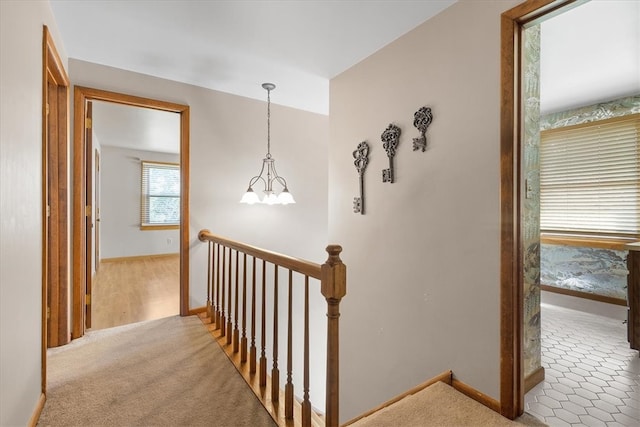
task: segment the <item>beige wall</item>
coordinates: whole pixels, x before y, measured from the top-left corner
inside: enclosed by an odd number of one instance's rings
[[[347,295],[341,307],[341,421],[347,420],[445,370],[452,369],[457,378],[494,398],[499,399],[499,94],[500,14],[519,2],[515,1],[460,1],[331,81],[330,111],[329,238],[344,245],[344,259],[348,267]],[[358,180],[351,153],[362,140],[370,142],[370,162],[365,174],[367,214],[352,214],[352,201],[358,190]],[[381,170],[389,164],[379,136],[390,122],[402,127],[402,134],[395,162],[396,183],[383,183]],[[419,136],[413,125],[413,113],[425,105],[433,109],[434,120],[427,133],[429,147],[426,152],[412,151],[412,138]]]
[[[0,188],[0,414],[0,426],[26,425],[33,412],[41,392],[41,326],[42,276],[41,260],[42,248],[42,134],[42,51],[43,23],[49,27],[63,61],[66,65],[66,55],[48,2],[0,1],[0,8]]]

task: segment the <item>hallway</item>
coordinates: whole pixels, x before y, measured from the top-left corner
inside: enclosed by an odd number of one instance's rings
[[[275,427],[274,423],[217,343],[213,340],[197,316],[171,316],[165,318],[91,332],[69,344],[48,351],[48,389],[46,402],[38,426],[202,426]]]
[[[640,359],[637,351],[630,349],[626,339],[627,329],[623,322],[626,318],[626,307],[618,306],[562,295],[542,292],[542,365],[545,369],[545,380],[525,395],[525,410],[551,426],[640,426]]]

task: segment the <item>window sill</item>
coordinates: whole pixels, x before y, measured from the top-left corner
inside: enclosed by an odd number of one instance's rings
[[[163,230],[167,230],[180,229],[180,225],[179,224],[177,225],[141,225],[139,230],[146,231]]]
[[[636,237],[606,236],[584,235],[574,235],[555,233],[541,233],[540,243],[559,245],[575,246],[586,247],[619,250],[626,250],[625,246],[630,243],[636,242],[640,239]]]

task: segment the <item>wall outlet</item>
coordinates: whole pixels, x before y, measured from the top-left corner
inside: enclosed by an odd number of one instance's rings
[[[171,245],[172,243],[172,238],[167,238],[166,241],[167,241],[167,245]]]

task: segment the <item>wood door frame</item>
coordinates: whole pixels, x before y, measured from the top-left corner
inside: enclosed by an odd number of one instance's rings
[[[68,169],[69,129],[69,79],[48,27],[43,25],[42,75],[42,230],[42,269],[41,346],[41,392],[46,395],[46,353],[50,342],[49,338],[50,332],[55,341],[55,345],[65,344],[70,340],[68,316],[69,308],[66,297],[69,291],[69,237],[68,233],[69,207],[68,189],[69,175]],[[57,280],[51,281],[54,274],[50,274],[50,261],[49,252],[56,252],[55,275]],[[49,174],[52,162],[55,162],[56,181],[50,180]],[[56,293],[56,307],[49,307],[49,293]],[[56,314],[55,321],[50,330],[48,323],[48,311]],[[50,233],[55,233],[57,242],[56,247],[51,247]],[[50,105],[50,89],[55,95],[55,105]],[[56,204],[52,210],[49,202],[50,198],[55,198]],[[56,221],[50,225],[50,217]],[[50,286],[56,286],[50,292]],[[53,128],[54,134],[49,133]]]
[[[501,200],[500,295],[501,316],[500,333],[501,337],[500,360],[500,389],[501,415],[513,419],[522,414],[524,410],[523,336],[523,299],[522,216],[521,212],[522,200],[522,133],[521,52],[522,31],[527,25],[532,25],[564,11],[570,5],[582,4],[583,0],[528,0],[501,14],[501,84],[500,140]]]
[[[91,328],[92,311],[91,313],[92,304],[90,296],[92,295],[93,269],[93,254],[92,256],[94,222],[93,205],[94,196],[93,181],[93,168],[92,159],[94,150],[92,132],[92,102],[88,100],[85,104],[85,123],[88,123],[84,130],[84,144],[85,158],[84,162],[85,168],[85,182],[84,189],[88,207],[86,211],[85,222],[85,278],[86,290],[85,294],[89,296],[85,301],[84,318],[85,316],[85,328]]]
[[[189,200],[189,163],[190,107],[185,105],[86,87],[74,86],[74,108],[73,197],[73,296],[72,337],[77,338],[83,335],[85,330],[85,318],[84,314],[85,304],[86,280],[85,274],[87,261],[86,244],[86,230],[84,223],[87,201],[84,186],[87,171],[85,165],[85,107],[88,101],[103,101],[176,113],[180,114],[181,211],[180,240],[180,316],[189,316]]]

